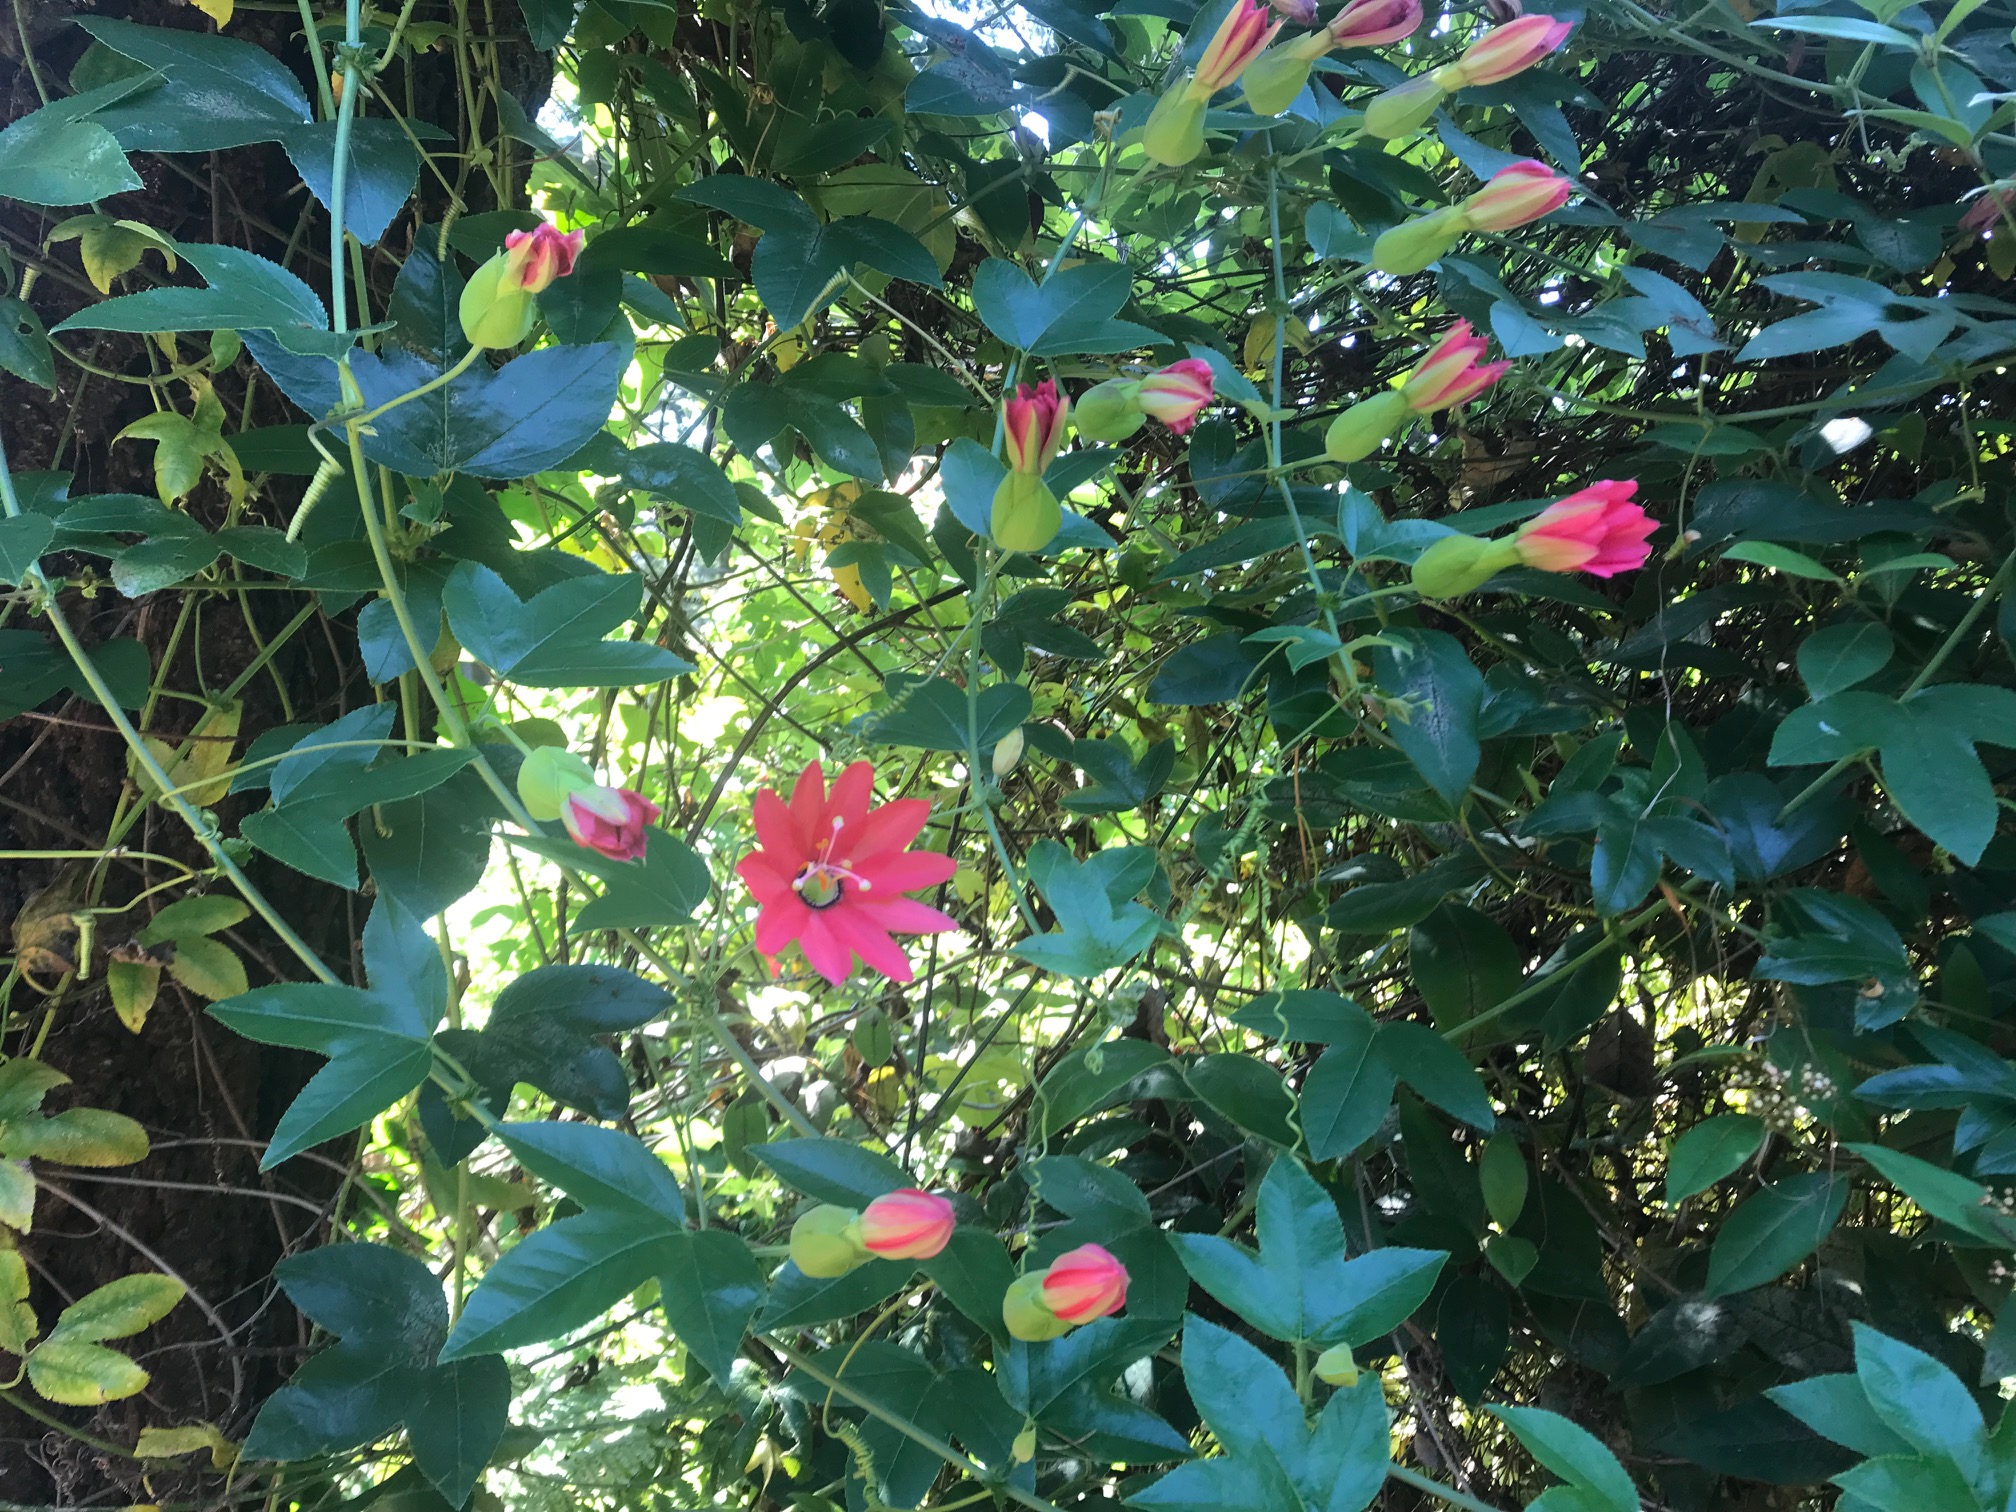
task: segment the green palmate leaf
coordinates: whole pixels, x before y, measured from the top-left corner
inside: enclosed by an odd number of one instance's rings
[[[1640,1502],[1636,1487],[1613,1453],[1593,1434],[1557,1414],[1533,1407],[1493,1407],[1489,1410],[1508,1426],[1543,1466],[1611,1512],[1637,1512]]]
[[[835,1279],[809,1278],[788,1262],[771,1276],[768,1298],[755,1326],[761,1332],[800,1327],[854,1316],[879,1305],[914,1279],[914,1266],[908,1262],[873,1260]]]
[[[1172,1237],[1187,1270],[1198,1285],[1261,1331],[1284,1342],[1357,1345],[1394,1330],[1427,1298],[1447,1257],[1441,1252],[1386,1247],[1353,1259],[1346,1259],[1343,1227],[1333,1201],[1290,1156],[1276,1158],[1262,1184],[1257,1205],[1258,1254],[1216,1236],[1180,1234]]]
[[[1368,1018],[1361,1025],[1347,1024],[1310,1070],[1301,1094],[1301,1121],[1312,1159],[1331,1160],[1352,1153],[1378,1130],[1387,1117],[1397,1079],[1390,1062],[1376,1052],[1376,1029]]]
[[[1028,718],[1033,706],[1029,691],[1018,684],[1001,683],[979,689],[970,706],[967,692],[946,678],[913,679],[889,679],[890,707],[863,720],[858,729],[864,738],[883,744],[914,747],[926,750],[964,752],[971,746],[984,755]]]
[[[1977,863],[1994,833],[1998,812],[1995,790],[1966,730],[1936,714],[1923,713],[1913,705],[1901,705],[1881,741],[1881,766],[1886,792],[1915,827],[1967,865]]]
[[[540,1122],[505,1124],[499,1129],[500,1138],[527,1169],[586,1207],[629,1213],[638,1228],[677,1231],[684,1223],[684,1201],[675,1175],[630,1135],[581,1123]],[[551,966],[547,971],[571,969]]]
[[[856,1144],[832,1138],[770,1140],[751,1153],[794,1189],[821,1202],[858,1208],[891,1191],[916,1184],[906,1171],[882,1155]]]
[[[1786,1178],[1746,1199],[1726,1221],[1711,1250],[1706,1294],[1711,1297],[1727,1296],[1772,1282],[1811,1255],[1831,1231],[1848,1199],[1850,1183],[1838,1176],[1814,1173]]]
[[[0,521],[0,584],[21,584],[32,573],[39,558],[48,547],[56,528],[55,522],[44,516],[26,515]]]
[[[659,681],[692,669],[692,664],[657,646],[625,641],[605,641],[604,636],[637,614],[643,584],[635,575],[596,575],[557,583],[525,602],[491,569],[465,560],[450,575],[442,598],[449,625],[465,648],[500,676],[530,687],[626,686]]]
[[[564,1104],[605,1119],[620,1119],[628,1109],[630,1087],[617,1055],[595,1037],[638,1026],[664,1010],[668,994],[633,974],[610,967],[561,965],[540,968],[513,981],[498,996],[483,1030],[442,1030],[436,1041],[487,1091],[507,1094],[516,1083],[528,1083]]]
[[[1437,793],[1459,807],[1482,758],[1477,730],[1484,688],[1483,678],[1459,641],[1439,631],[1402,630],[1381,637],[1394,644],[1380,648],[1373,662],[1381,689],[1406,703],[1396,708],[1387,726],[1391,736]]]
[[[1445,903],[1426,915],[1410,932],[1408,961],[1421,995],[1427,1001],[1437,1027],[1445,1033],[1490,1011],[1520,988],[1521,974],[1517,950],[1503,926],[1476,909]]]
[[[1047,970],[1074,977],[1091,977],[1126,964],[1147,949],[1163,928],[1164,920],[1153,910],[1129,900],[1142,882],[1116,895],[1115,888],[1133,865],[1129,847],[1110,850],[1079,863],[1054,841],[1044,841],[1032,850],[1029,860],[1030,874],[1061,924],[1058,929],[1023,940],[1013,947],[1015,954]]]
[[[502,1255],[471,1296],[440,1354],[443,1362],[497,1352],[560,1336],[593,1320],[635,1289],[676,1263],[681,1237],[662,1228],[641,1226],[629,1208],[594,1209],[536,1230]]]
[[[280,1119],[261,1163],[267,1169],[324,1140],[352,1130],[419,1086],[432,1063],[429,1036],[445,1009],[448,982],[438,949],[419,924],[394,903],[381,899],[366,924],[362,945],[371,991],[329,984],[301,983],[259,988],[212,1006],[210,1013],[239,1033],[260,1042],[313,1051],[329,1058]]]
[[[511,1389],[509,1371],[500,1357],[485,1356],[445,1365],[435,1363],[450,1320],[439,1280],[416,1258],[377,1244],[338,1244],[291,1257],[275,1269],[277,1277],[297,1308],[340,1341],[309,1360],[262,1408],[243,1447],[245,1458],[291,1460],[342,1451],[382,1436],[403,1421],[420,1471],[451,1505],[466,1498],[506,1430]]]
[[[974,305],[990,330],[1004,342],[1037,356],[1128,351],[1160,342],[1158,334],[1139,325],[1113,318],[1127,301],[1132,286],[1126,268],[1112,264],[1088,263],[1059,271],[1040,287],[1012,262],[997,257],[982,263],[973,278]]]
[[[1265,1512],[1353,1512],[1369,1504],[1387,1477],[1387,1419],[1383,1400],[1372,1377],[1332,1394],[1313,1428],[1306,1426],[1302,1406],[1283,1372],[1250,1344],[1194,1315],[1185,1322],[1183,1349],[1184,1377],[1192,1398],[1226,1456],[1179,1467],[1130,1497],[1132,1504],[1168,1512],[1229,1508]]]
[[[713,880],[705,863],[682,839],[654,828],[645,834],[646,852],[641,862],[614,861],[564,839],[513,835],[510,843],[604,881],[603,895],[588,902],[575,918],[586,929],[643,929],[686,923],[709,895]]]

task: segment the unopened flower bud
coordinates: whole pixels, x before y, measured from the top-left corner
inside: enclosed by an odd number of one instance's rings
[[[1341,1344],[1325,1350],[1316,1360],[1314,1370],[1318,1379],[1330,1385],[1347,1388],[1357,1385],[1360,1372],[1349,1345]]]
[[[1171,88],[1159,98],[1143,129],[1142,144],[1148,158],[1165,166],[1180,167],[1192,161],[1202,152],[1204,140],[1203,125],[1207,100],[1194,94],[1187,81]]]
[[[1016,1464],[1027,1464],[1033,1460],[1037,1446],[1037,1430],[1033,1422],[1028,1422],[1016,1436],[1011,1447],[1011,1457]]]
[[[597,785],[593,771],[585,759],[563,747],[543,746],[534,749],[521,763],[516,784],[518,795],[530,817],[542,823],[560,819],[566,799],[577,792]]]
[[[1449,206],[1399,224],[1382,233],[1375,242],[1369,261],[1375,269],[1396,276],[1407,276],[1421,272],[1450,250],[1467,228],[1460,207]]]
[[[1381,444],[1409,421],[1412,413],[1403,393],[1396,389],[1390,389],[1351,406],[1332,420],[1325,433],[1325,455],[1329,460],[1340,463],[1357,462],[1377,451]]]
[[[1140,402],[1140,380],[1113,378],[1097,384],[1074,400],[1071,414],[1074,428],[1080,437],[1095,442],[1116,442],[1127,439],[1145,423],[1147,416]]]
[[[1002,551],[1021,553],[1039,552],[1055,538],[1062,524],[1062,509],[1054,494],[1040,476],[1031,472],[1011,471],[1002,478],[993,500],[989,533]]]
[[[800,1272],[814,1279],[830,1279],[845,1275],[873,1257],[860,1241],[858,1224],[860,1215],[851,1210],[822,1203],[808,1211],[794,1223],[789,1240],[789,1257]]]
[[[1007,1288],[1003,1303],[1003,1321],[1010,1336],[1023,1342],[1039,1342],[1062,1338],[1074,1325],[1058,1316],[1043,1303],[1044,1273],[1031,1273],[1018,1278]]]
[[[992,774],[998,780],[1005,779],[1020,762],[1026,743],[1022,729],[1018,726],[997,742],[992,752],[991,765]]]
[[[1369,102],[1365,109],[1363,127],[1367,135],[1386,140],[1410,134],[1425,124],[1440,106],[1447,92],[1433,74],[1422,74],[1386,90]]]
[[[1518,562],[1517,550],[1508,542],[1496,542],[1459,534],[1436,539],[1416,560],[1411,573],[1412,586],[1423,598],[1438,600],[1460,597],[1475,590],[1499,571]]]
[[[954,1206],[945,1198],[913,1188],[903,1188],[874,1199],[861,1214],[855,1229],[861,1244],[870,1254],[889,1259],[931,1259],[943,1251],[955,1228]]]

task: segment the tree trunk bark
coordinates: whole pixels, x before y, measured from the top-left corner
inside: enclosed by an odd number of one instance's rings
[[[160,997],[138,1034],[121,1023],[104,988],[106,960],[162,905],[192,891],[180,867],[204,870],[205,852],[167,809],[152,807],[123,839],[124,855],[99,856],[114,823],[137,801],[122,740],[97,705],[72,696],[0,723],[0,916],[32,949],[0,998],[0,1058],[32,1054],[71,1078],[44,1107],[110,1107],[146,1126],[153,1151],[140,1165],[90,1172],[39,1163],[34,1229],[19,1238],[44,1334],[67,1303],[120,1275],[165,1271],[188,1285],[188,1300],[130,1344],[152,1381],[144,1393],[96,1410],[51,1407],[23,1385],[7,1395],[41,1417],[0,1405],[0,1502],[59,1506],[201,1499],[204,1462],[186,1458],[141,1486],[140,1467],[43,1419],[130,1451],[141,1428],[213,1424],[235,1439],[308,1351],[309,1332],[270,1279],[278,1258],[324,1240],[332,1218],[358,1202],[348,1145],[333,1144],[262,1175],[257,1166],[266,1135],[320,1061],[252,1044],[226,1031],[164,973]],[[278,636],[285,642],[245,685],[236,757],[263,729],[324,723],[373,698],[350,624],[318,613],[288,634],[304,594],[173,589],[128,601],[105,584],[101,559],[57,557],[47,565],[71,576],[60,605],[88,646],[127,636],[146,647],[155,683],[139,727],[174,742],[200,717],[199,697],[230,686]],[[87,368],[58,356],[56,396],[0,374],[0,409],[12,470],[65,473],[70,496],[155,492],[151,443],[116,440],[122,428],[160,406],[191,407],[184,385],[135,382],[165,371],[164,353],[142,338],[86,332],[59,339]],[[282,150],[271,144],[210,155],[132,156],[146,187],[97,207],[181,241],[236,245],[285,264],[327,296],[327,221]],[[43,1],[0,13],[0,113],[9,123],[41,104],[34,75],[58,98],[90,40],[72,21],[86,13],[199,32],[215,29],[187,0]],[[71,213],[0,201],[0,240],[16,271],[10,292],[26,298],[47,327],[96,298],[73,241],[48,245],[48,232]],[[339,974],[356,981],[355,944],[369,902],[251,855],[244,864],[301,935]],[[232,432],[302,419],[243,356],[214,380]],[[407,81],[395,69],[387,85],[459,141],[465,117],[452,65],[429,57]],[[296,15],[239,8],[228,34],[263,47],[293,68],[316,97]],[[303,979],[301,967],[255,918],[221,936],[244,960],[252,983]],[[500,55],[526,76],[527,107],[537,110],[551,73],[520,37],[516,4],[496,5]],[[246,520],[284,525],[300,499],[301,478],[257,477]],[[212,476],[183,505],[207,527],[223,522],[228,498]],[[150,254],[115,292],[191,279]],[[27,603],[0,595],[0,630],[42,629]],[[32,921],[89,907],[104,909],[86,936]],[[263,795],[227,797],[213,809],[226,836]],[[366,259],[381,310],[395,261],[375,248]],[[402,247],[412,232],[409,214],[385,238]],[[201,349],[201,335],[179,337],[185,359]],[[0,1381],[19,1363],[0,1353]]]

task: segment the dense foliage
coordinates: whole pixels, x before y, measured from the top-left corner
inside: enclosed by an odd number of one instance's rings
[[[0,1401],[95,1457],[93,1499],[195,1506],[1064,1508],[1115,1498],[1146,1509],[1786,1507],[1968,1512],[2016,1506],[2011,1180],[2016,1158],[2016,838],[2001,829],[2016,742],[2008,358],[2016,349],[2016,57],[2009,0],[1597,6],[1550,17],[1359,0],[1340,13],[1173,0],[1034,0],[975,12],[888,0],[196,4],[164,26],[93,14],[50,68],[16,7],[29,108],[0,134],[0,195],[12,202],[0,358],[28,412],[107,379],[144,389],[154,495],[100,490],[63,459],[73,424],[4,424],[0,717],[119,741],[124,793],[4,860],[41,880],[16,911],[0,1029],[0,1352],[21,1365]],[[256,1297],[205,1297],[114,1221],[47,1238],[94,1169],[152,1180],[144,1123],[70,1098],[51,1024],[108,1015],[144,1042],[172,1004],[313,1064],[260,1123],[264,1195],[315,1214]],[[198,1309],[235,1383],[223,1410],[150,1392],[150,1328]],[[292,1305],[315,1331],[263,1403],[240,1368],[250,1318]],[[298,223],[232,214],[227,164],[284,152]],[[206,162],[210,239],[149,224],[162,175]],[[81,1296],[56,1287],[29,1240],[114,1251],[118,1278]],[[167,650],[103,628],[128,600],[175,628]],[[303,920],[351,895],[335,950]]]

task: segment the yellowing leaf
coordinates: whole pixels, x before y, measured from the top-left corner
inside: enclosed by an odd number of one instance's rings
[[[35,1198],[35,1188],[26,1161],[0,1160],[0,1224],[21,1232],[30,1232]]]
[[[212,19],[220,30],[229,24],[233,18],[235,0],[189,0],[193,5]]]
[[[42,1158],[58,1164],[86,1167],[109,1167],[135,1163],[145,1158],[150,1149],[147,1133],[137,1122],[121,1114],[98,1108],[71,1108],[48,1118],[10,1125],[0,1132],[0,1152],[15,1158]]]
[[[249,988],[246,973],[240,958],[225,943],[206,937],[178,940],[174,955],[167,967],[169,974],[181,985],[197,995],[214,1002],[244,993]]]
[[[114,960],[107,966],[107,983],[115,1010],[122,1024],[131,1032],[137,1034],[141,1031],[158,994],[161,968],[152,964]]]
[[[180,267],[173,242],[160,231],[144,223],[95,213],[70,218],[53,229],[47,240],[52,244],[78,239],[81,263],[94,286],[102,293],[110,294],[113,281],[138,266],[147,250],[157,250],[171,273]]]
[[[138,1458],[174,1458],[201,1451],[209,1452],[213,1468],[222,1471],[230,1469],[238,1457],[238,1448],[212,1424],[205,1422],[189,1426],[170,1429],[148,1427],[141,1429],[135,1453]]]
[[[236,739],[243,708],[235,702],[214,710],[188,737],[160,738],[146,735],[144,742],[171,781],[196,807],[207,808],[222,800],[229,788]],[[129,774],[148,797],[158,797],[154,785],[135,754],[128,757]],[[175,753],[187,738],[189,749],[178,759]]]
[[[29,1382],[40,1395],[52,1402],[73,1406],[92,1406],[136,1395],[149,1385],[150,1375],[126,1356],[91,1342],[52,1337],[29,1353],[27,1364]]]
[[[157,444],[153,464],[157,494],[164,503],[173,505],[185,498],[201,480],[204,462],[210,448],[209,437],[190,418],[173,411],[164,411],[146,416],[124,428],[114,439],[120,441],[132,439],[151,440]]]
[[[19,1356],[28,1354],[30,1342],[39,1331],[39,1323],[33,1310],[28,1304],[29,1278],[24,1258],[17,1249],[0,1249],[0,1351]]]
[[[93,1290],[60,1313],[51,1341],[61,1337],[94,1341],[132,1336],[166,1316],[187,1293],[181,1282],[159,1273],[141,1273],[122,1277]]]

